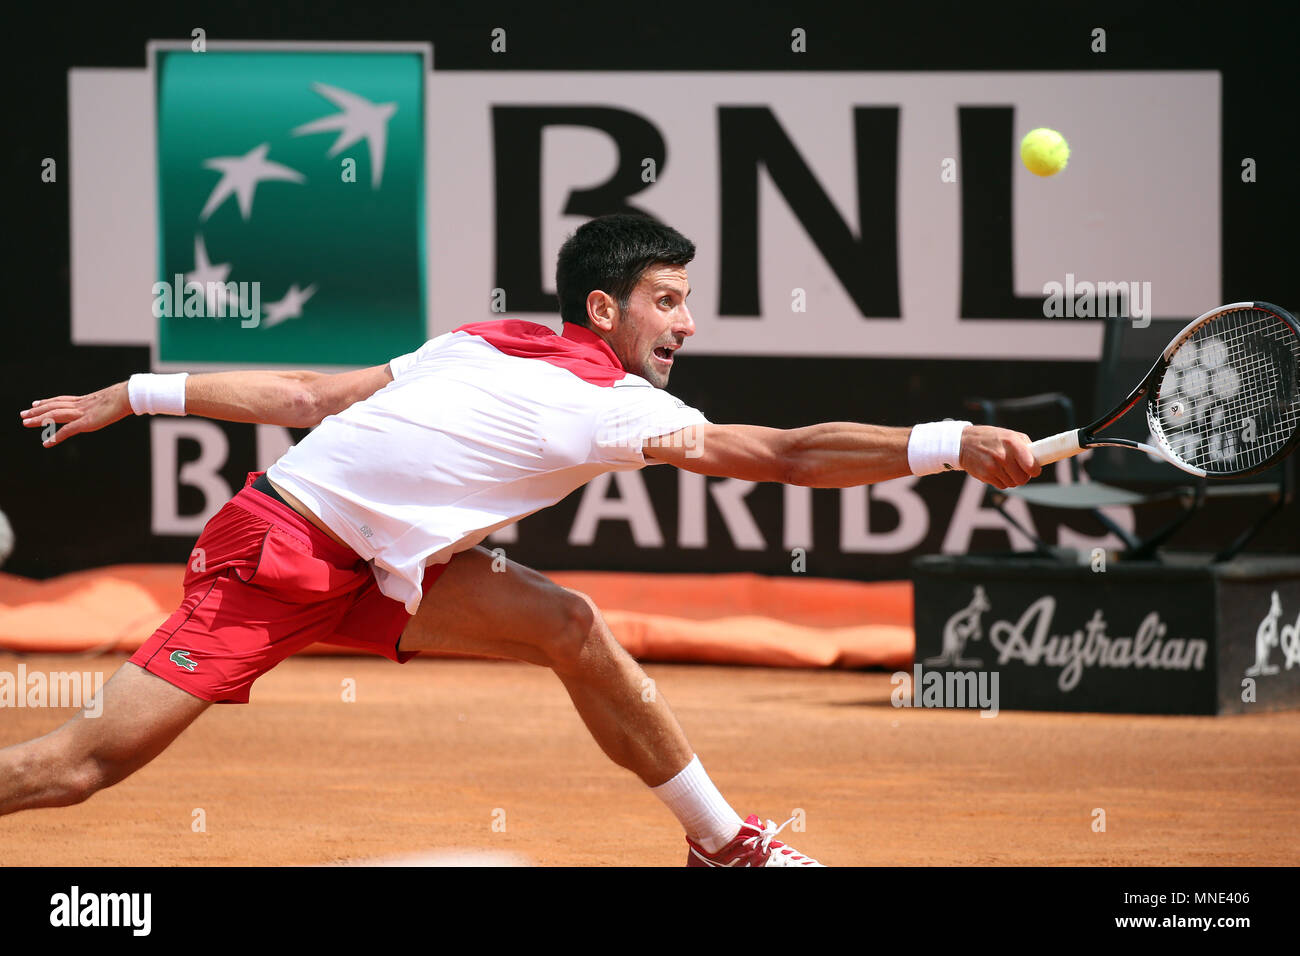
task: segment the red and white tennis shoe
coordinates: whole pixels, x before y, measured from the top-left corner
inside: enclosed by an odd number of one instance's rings
[[[763,828],[759,817],[751,814],[744,822],[737,836],[729,843],[716,852],[711,854],[688,838],[688,853],[687,866],[698,867],[733,867],[824,866],[815,860],[774,839],[776,835],[796,818],[792,817],[779,827],[770,819]]]

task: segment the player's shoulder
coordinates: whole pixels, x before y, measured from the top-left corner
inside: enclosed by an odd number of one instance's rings
[[[540,323],[518,319],[496,319],[466,323],[454,329],[452,334],[460,333],[492,340],[508,340],[513,338],[553,340],[559,337],[555,331],[548,326]]]
[[[611,393],[616,404],[630,401],[643,402],[651,402],[671,407],[685,408],[687,404],[664,389],[633,373],[627,373],[624,377],[613,383],[607,391]]]
[[[489,338],[483,333],[491,327],[504,324],[499,322],[482,322],[467,324],[428,339],[416,349],[390,361],[390,367],[404,369],[444,356],[454,356],[459,348],[467,347],[472,350],[485,344]],[[527,335],[531,330],[523,330],[518,334]]]
[[[451,333],[445,333],[427,340],[420,346],[414,350],[394,357],[388,362],[388,369],[394,380],[401,379],[414,368],[424,363],[441,348],[446,345]]]
[[[624,388],[636,388],[653,389],[658,391],[652,383],[645,379],[630,372],[625,374],[622,378],[614,382],[610,387],[615,389]]]

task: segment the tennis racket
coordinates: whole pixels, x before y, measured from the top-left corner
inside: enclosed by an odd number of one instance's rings
[[[1118,446],[1147,452],[1194,476],[1222,479],[1240,477],[1266,470],[1292,451],[1300,440],[1300,324],[1289,312],[1267,302],[1239,302],[1212,309],[1189,324],[1170,342],[1141,383],[1111,411],[1088,426],[1039,440],[1030,445],[1039,466],[1079,454],[1085,447]],[[1152,445],[1100,434],[1143,400],[1147,398],[1146,414]]]

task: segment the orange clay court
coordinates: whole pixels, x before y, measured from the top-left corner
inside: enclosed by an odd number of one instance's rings
[[[1004,711],[987,720],[974,711],[898,709],[890,705],[890,671],[911,666],[911,595],[909,585],[688,575],[552,574],[559,583],[589,592],[673,707],[720,788],[738,805],[782,821],[802,809],[806,823],[796,845],[829,865],[1294,865],[1300,857],[1300,713],[1266,713],[1218,718],[1054,714]],[[632,776],[603,757],[550,671],[513,662],[422,658],[400,667],[381,658],[325,653],[293,657],[256,683],[250,706],[214,706],[157,759],[122,783],[75,807],[24,812],[0,820],[0,865],[293,865],[386,862],[567,865],[682,865],[685,847],[672,815]],[[0,673],[92,671],[107,679],[176,601],[180,567],[120,566],[38,582],[0,573]],[[0,708],[0,747],[50,731],[73,713],[68,709]],[[673,617],[662,615],[664,589],[674,594]],[[1092,829],[1095,809],[1105,810],[1105,833]]]

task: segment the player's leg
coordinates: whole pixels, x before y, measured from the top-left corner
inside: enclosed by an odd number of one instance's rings
[[[303,517],[247,485],[208,521],[194,548],[205,556],[201,566],[189,565],[184,578],[185,597],[181,604],[102,689],[103,711],[97,718],[82,714],[48,735],[0,751],[0,814],[26,808],[72,804],[120,781],[157,755],[213,701],[247,703],[253,682],[285,658],[332,634],[358,591],[373,581],[371,570],[357,556],[314,529]]]
[[[72,805],[83,801],[97,791],[117,783],[156,757],[211,704],[128,662],[100,689],[99,716],[88,716],[85,710],[45,736],[0,749],[0,815],[26,809]]]
[[[742,822],[708,777],[662,695],[613,636],[596,606],[587,596],[561,587],[534,571],[478,548],[457,555],[430,590],[401,636],[398,651],[442,650],[509,657],[551,667],[560,679],[593,737],[612,760],[637,774],[675,814],[691,842],[688,863],[699,866],[809,865],[815,862],[773,839],[780,828],[763,827],[755,816]]]
[[[615,639],[595,605],[583,595],[561,587],[535,571],[477,548],[457,555],[431,589],[403,633],[398,648],[401,652],[436,650],[507,657],[552,668],[562,682],[591,733],[608,757],[653,787],[671,779],[691,761],[694,752],[661,692],[646,693],[651,686],[643,670]]]

